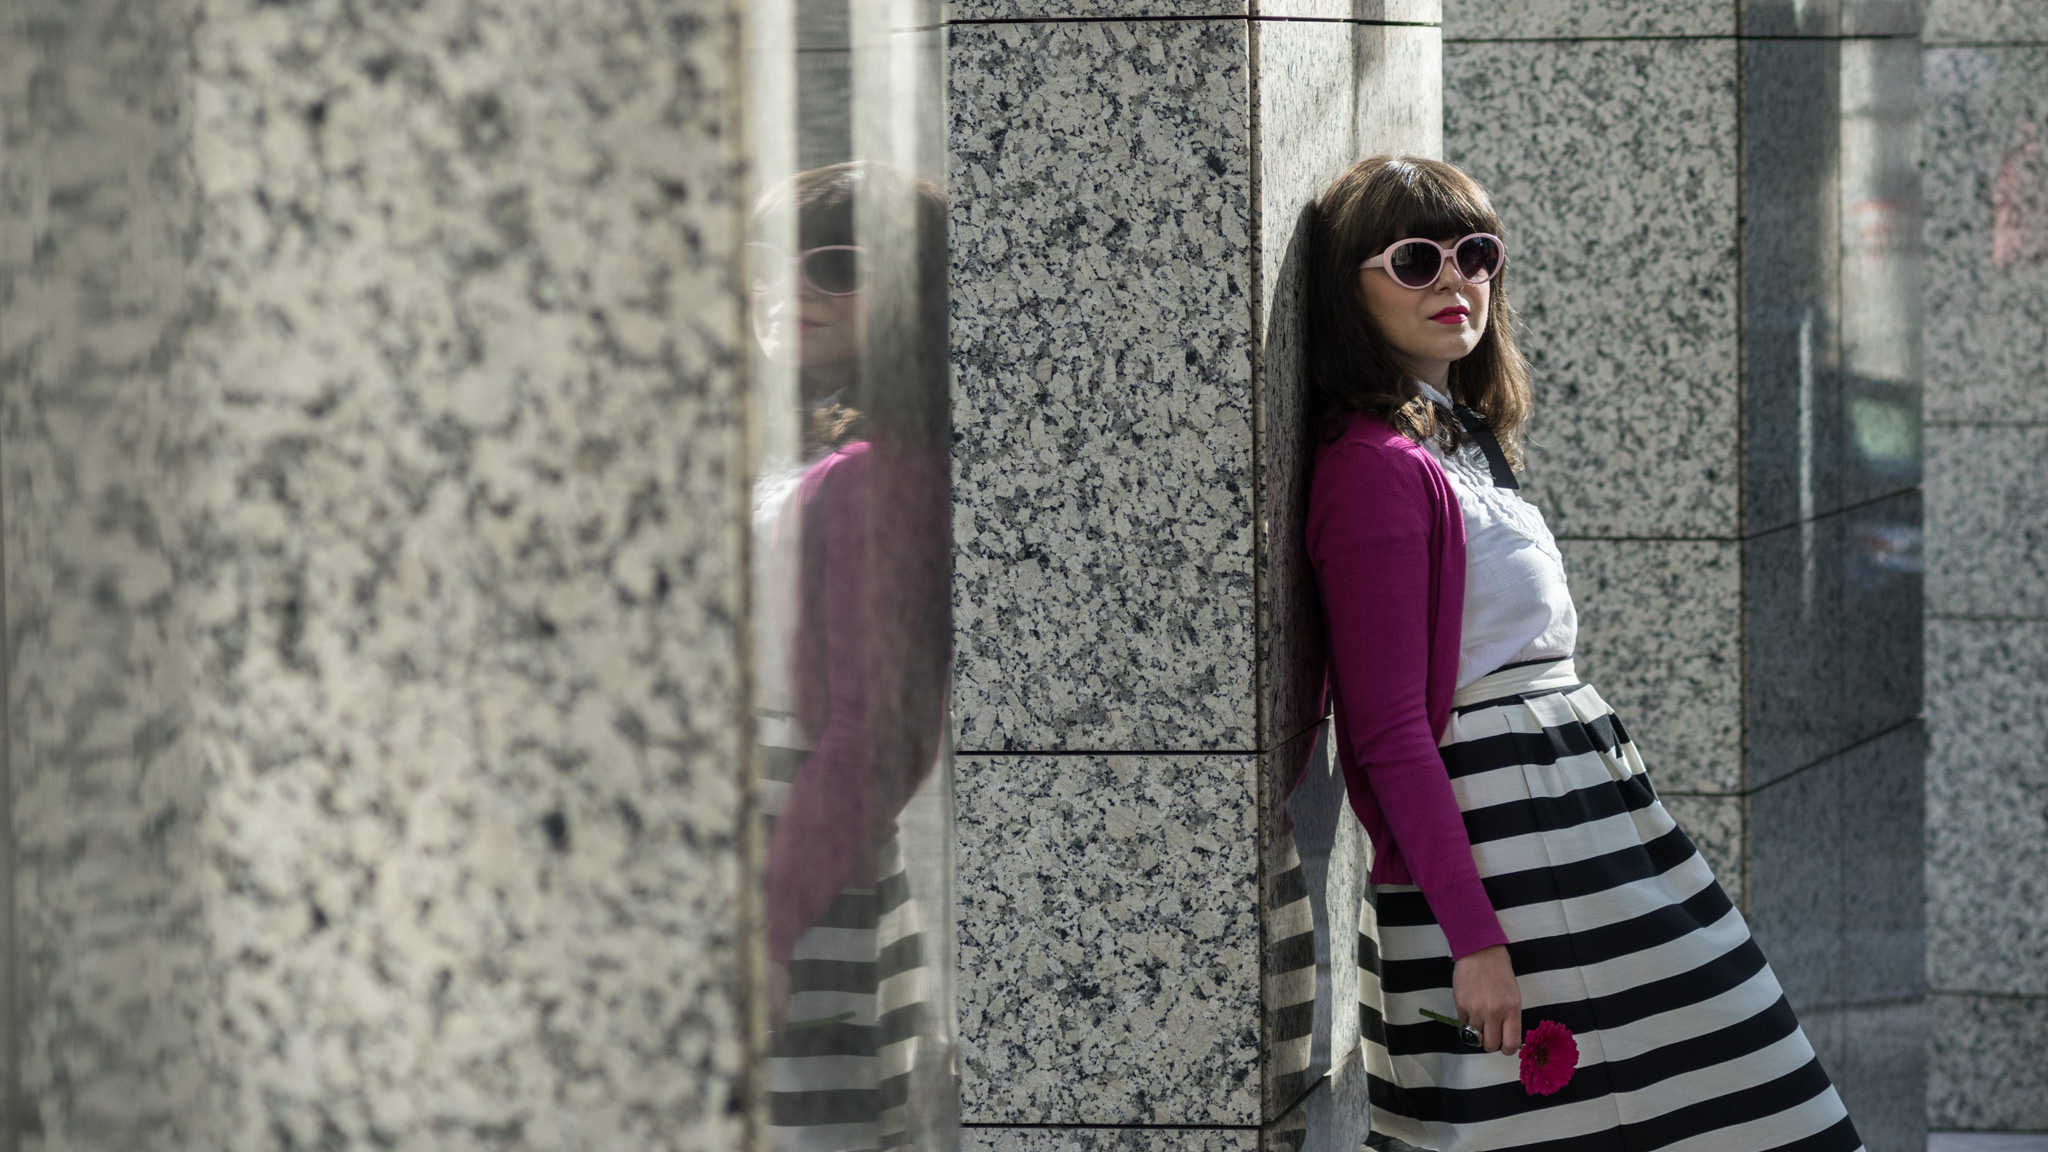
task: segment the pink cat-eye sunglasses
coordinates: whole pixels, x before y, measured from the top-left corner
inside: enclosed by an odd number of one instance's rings
[[[1426,289],[1438,280],[1445,260],[1449,258],[1458,276],[1468,284],[1482,284],[1499,274],[1506,261],[1505,245],[1499,236],[1475,232],[1447,246],[1424,238],[1410,238],[1397,241],[1382,253],[1363,262],[1360,269],[1383,267],[1394,281],[1404,287],[1417,290]]]

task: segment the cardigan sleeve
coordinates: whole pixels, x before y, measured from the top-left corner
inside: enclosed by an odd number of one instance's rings
[[[1476,869],[1467,833],[1429,720],[1426,688],[1430,669],[1431,601],[1440,526],[1425,461],[1369,445],[1338,445],[1318,465],[1312,482],[1307,534],[1328,628],[1329,679],[1340,721],[1348,795],[1368,828],[1377,807],[1402,858],[1444,930],[1454,959],[1507,940]],[[1460,605],[1441,604],[1438,611],[1458,613]]]

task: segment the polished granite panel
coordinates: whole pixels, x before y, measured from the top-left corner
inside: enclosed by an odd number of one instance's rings
[[[1923,37],[1931,45],[1949,42],[1996,42],[2048,40],[2048,11],[2034,0],[1926,0],[1926,19]]]
[[[1360,1152],[1371,1125],[1368,1087],[1362,1049],[1354,1049],[1281,1116],[1265,1125],[1263,1146],[1266,1152]]]
[[[2039,191],[2048,177],[2048,46],[1930,48],[1925,52],[1924,179],[1927,247],[1924,324],[1928,420],[2008,421],[2048,419],[2048,392],[2037,385],[2048,369],[2048,344],[2010,334],[2048,329],[2048,202]],[[2040,12],[2048,22],[2048,8],[2026,0],[2012,8]]]
[[[1924,699],[1922,496],[1917,490],[1854,508],[1842,515],[1840,662],[1840,733],[1837,746],[1847,747],[1922,715]]]
[[[1660,795],[1661,802],[1683,829],[1712,869],[1716,878],[1730,898],[1740,906],[1744,899],[1744,802],[1741,796],[1671,794],[1667,792]]]
[[[1754,937],[1771,964],[1793,1008],[1799,1011],[1842,1003],[1843,893],[1842,760],[1833,759],[1795,774],[1747,796],[1747,917]]]
[[[1020,756],[961,756],[956,777],[958,980],[962,1118],[977,1123],[1244,1124],[1259,1122],[1259,881],[1255,842],[1255,759],[1242,756]]]
[[[729,7],[690,0],[645,13],[589,2],[340,9],[215,2],[39,4],[34,100],[7,89],[9,181],[4,442],[11,769],[23,939],[21,1066],[29,1148],[736,1147],[747,1054],[742,771],[744,454],[740,320],[732,301],[745,209]]]
[[[1268,18],[1305,18],[1387,22],[1391,24],[1411,24],[1434,25],[1443,22],[1444,0],[1259,0],[1257,7],[1261,16]]]
[[[1250,748],[1256,738],[1252,454],[1250,118],[1245,25],[1224,21],[956,26],[950,34],[955,549],[956,711],[959,744],[965,749]]]
[[[1445,154],[1488,186],[1502,214],[1511,263],[1505,276],[1522,316],[1536,397],[1528,488],[1561,536],[1733,537],[1739,520],[1737,309],[1737,47],[1719,39],[1517,43],[1446,43],[1445,60]]]
[[[1826,1066],[1868,1152],[1928,1152],[1926,1095],[1927,1077],[1928,1004],[1922,999],[1898,1003],[1847,1007],[1841,1011],[1844,1041],[1841,1056]]]
[[[2035,621],[1958,621],[1928,620],[1927,698],[1930,741],[1927,771],[1929,977],[1934,987],[2048,995],[2048,809],[2040,799],[2048,793],[2048,762],[2040,751],[2048,745],[2048,624]]]
[[[1838,0],[1840,7],[1840,32],[1848,37],[1884,37],[1917,38],[1924,27],[1929,6],[1934,0]]]
[[[1256,385],[1262,530],[1260,555],[1259,652],[1265,693],[1259,746],[1266,749],[1308,728],[1321,712],[1323,631],[1313,573],[1303,544],[1311,453],[1310,402],[1303,377],[1302,284],[1310,205],[1320,189],[1358,155],[1358,93],[1352,79],[1359,68],[1360,28],[1337,23],[1278,22],[1257,27],[1261,201],[1258,207],[1260,271]],[[1434,35],[1433,30],[1400,29],[1392,31]]]
[[[1911,37],[1920,30],[1925,12],[1926,0],[1746,0],[1742,5],[1742,30],[1745,35],[1764,37]]]
[[[1446,39],[1570,39],[1582,37],[1723,36],[1734,33],[1736,5],[1725,0],[1527,0],[1506,5],[1489,0],[1445,0],[1443,21]]]
[[[1772,38],[1742,44],[1744,131],[1743,309],[1744,531],[1753,535],[1839,509],[1841,502],[1840,276],[1839,117],[1815,112],[1835,109],[1840,88],[1838,41]]]
[[[2048,1132],[2048,1062],[2041,1059],[2042,1036],[2048,1036],[2048,997],[2000,997],[1942,993],[1928,998],[1929,1041],[1926,1097],[1928,1128],[2022,1132]]]
[[[2048,426],[1936,426],[1928,428],[1927,535],[1927,601],[1930,612],[1952,615],[2048,615],[2048,518],[2042,515],[2048,495]]]
[[[0,967],[10,985],[8,1070],[19,1076],[0,1117],[10,1137],[25,1120],[29,1147],[221,1147],[231,1127],[218,1106],[229,1086],[205,1056],[219,1009],[214,942],[207,921],[206,760],[191,733],[202,706],[190,690],[197,655],[187,591],[179,584],[187,490],[197,473],[191,375],[163,372],[162,360],[179,357],[196,305],[189,247],[201,207],[182,130],[187,61],[174,48],[192,5],[11,4],[0,19],[0,115],[5,115],[7,174],[0,210],[0,486],[5,558],[6,760],[13,820],[6,857],[13,912],[0,940]],[[37,40],[24,34],[31,18],[42,24]]]
[[[1740,19],[1743,35],[1767,37],[1828,37],[1840,34],[1845,0],[1742,0]]]
[[[1754,538],[1743,545],[1746,652],[1747,784],[1753,789],[1828,756],[1845,745],[1841,691],[1844,677],[1843,554],[1846,517],[1835,515],[1807,521]]]
[[[1575,663],[1581,678],[1594,684],[1619,713],[1640,748],[1660,791],[1733,793],[1741,788],[1741,548],[1733,542],[1564,540],[1559,542],[1580,621]]]
[[[1260,748],[1301,732],[1321,714],[1322,631],[1303,536],[1311,453],[1310,404],[1302,379],[1301,284],[1310,205],[1324,186],[1359,157],[1384,152],[1435,153],[1440,147],[1440,47],[1436,29],[1277,21],[1258,25],[1257,48],[1260,72],[1260,319],[1257,385],[1261,488],[1264,500],[1260,616],[1262,679],[1266,693]]]
[[[1840,484],[1842,505],[1852,506],[1920,484],[1921,470],[1923,282],[1927,263],[1921,183],[1922,50],[1915,40],[1901,37],[1851,38],[1840,41],[1840,97],[1841,333]]]
[[[1273,811],[1262,832],[1262,981],[1266,1010],[1262,1040],[1262,1116],[1270,1119],[1299,1099],[1306,1087],[1329,1070],[1331,1053],[1333,941],[1356,938],[1356,902],[1348,908],[1330,903],[1332,870],[1348,871],[1339,851],[1339,831],[1348,813],[1341,772],[1336,771],[1323,737],[1327,726],[1317,726],[1266,757],[1267,803]],[[1309,1017],[1305,1035],[1301,1026],[1303,1012]],[[1303,949],[1304,928],[1311,937]]]
[[[960,1131],[960,1152],[1260,1152],[1259,1133],[1252,1129],[1146,1128],[1030,1128],[966,1127]]]
[[[1843,999],[1847,1003],[1913,998],[1926,990],[1925,767],[1927,744],[1924,724],[1915,722],[1850,750],[1838,758],[1842,793],[1843,909]]]

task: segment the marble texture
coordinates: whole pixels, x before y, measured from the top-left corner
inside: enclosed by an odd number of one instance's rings
[[[1926,0],[1924,39],[1931,45],[1960,41],[1964,42],[2048,40],[2048,12],[2030,0]]]
[[[2040,750],[2048,745],[2048,624],[2030,621],[1963,621],[1932,619],[1927,624],[1927,693],[1930,742],[1926,792],[1928,835],[1928,972],[1934,988],[2048,995],[2048,799],[2048,764]]]
[[[958,968],[962,1119],[988,1124],[1255,1124],[1260,1116],[1259,882],[1255,825],[1256,760],[1241,756],[966,756],[956,768]]]
[[[970,1127],[960,1130],[961,1152],[1260,1152],[1259,1132],[1250,1129],[1150,1128],[1026,1128]]]
[[[2048,499],[2048,426],[1935,426],[1927,430],[1928,460],[1926,546],[1928,611],[1948,616],[2048,615],[2048,518],[2041,514]]]
[[[1840,756],[1843,863],[1843,1002],[1850,1004],[1918,999],[1927,989],[1926,776],[1927,735],[1923,724],[1915,722],[1849,751]]]
[[[964,749],[1247,749],[1256,741],[1251,334],[1247,326],[1254,286],[1246,27],[1236,21],[953,26],[950,41],[954,425],[956,696],[958,743]]]
[[[2048,1063],[2040,1059],[2041,1036],[2048,1035],[2048,997],[2003,997],[1961,994],[1935,994],[1928,999],[1929,1034],[1926,1125],[1931,1129],[1967,1129],[2020,1132],[2048,1131]]]
[[[1926,1099],[1927,1077],[1928,1005],[1921,999],[1902,1003],[1846,1008],[1841,1012],[1844,1041],[1840,1058],[1826,1066],[1868,1152],[1928,1152]]]
[[[1753,936],[1769,961],[1796,1012],[1842,1004],[1844,846],[1842,820],[1842,763],[1837,758],[1799,772],[1746,797],[1746,913]]]
[[[1445,44],[1445,154],[1488,186],[1502,215],[1511,262],[1505,276],[1521,313],[1536,392],[1528,489],[1562,537],[1734,537],[1739,523],[1736,53],[1735,42],[1720,39]],[[1714,5],[1725,20],[1733,6]]]
[[[1683,829],[1712,869],[1718,882],[1738,908],[1745,905],[1744,821],[1744,802],[1741,796],[1676,794],[1660,791],[1660,800]]]
[[[1480,0],[1448,0],[1444,5],[1444,34],[1449,40],[1540,39],[1571,39],[1583,37],[1726,36],[1735,33],[1735,5],[1724,0],[1532,0],[1506,5]]]
[[[45,4],[35,71],[4,97],[10,165],[4,369],[10,737],[23,937],[21,1064],[27,1148],[731,1148],[742,1139],[748,1024],[744,937],[743,384],[735,293],[742,196],[732,10],[697,0],[616,4],[506,2],[360,12],[200,1],[185,5]]]
[[[2011,332],[2037,333],[2048,327],[2048,201],[2041,190],[2048,181],[2048,47],[1928,47],[1924,64],[1925,235],[1927,250],[1924,323],[1929,421],[2037,421],[2048,419],[2048,393],[2037,385],[2048,368],[2048,344],[2037,338],[2011,338]],[[2036,19],[2048,22],[2048,9],[2016,2],[2012,10],[2043,13]],[[1929,23],[1938,27],[1945,6],[1936,4]],[[1980,322],[1987,313],[2004,318],[1999,326]]]
[[[1620,715],[1639,746],[1659,791],[1733,793],[1741,789],[1741,652],[1742,578],[1741,547],[1733,542],[1568,540],[1559,541],[1580,623],[1575,663],[1582,678],[1595,685]]]

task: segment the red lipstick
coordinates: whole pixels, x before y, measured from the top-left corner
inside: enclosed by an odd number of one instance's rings
[[[1445,308],[1429,317],[1432,321],[1445,324],[1463,324],[1470,312],[1466,307],[1454,305]]]

